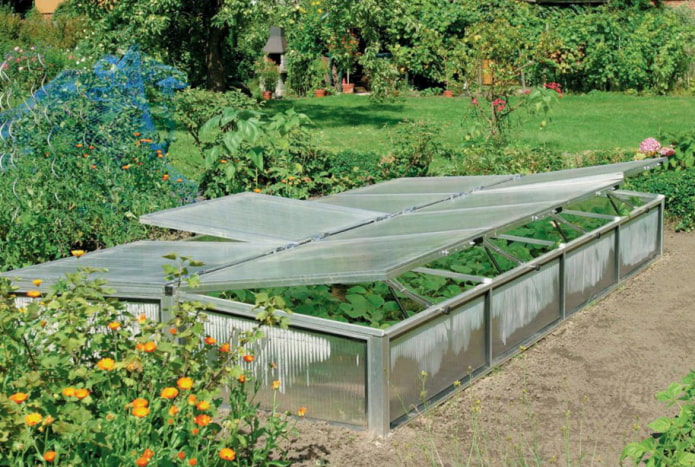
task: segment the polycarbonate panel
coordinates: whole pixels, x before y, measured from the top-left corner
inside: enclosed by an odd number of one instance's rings
[[[11,279],[30,284],[32,280],[39,278],[45,281],[44,287],[64,277],[66,273],[76,272],[80,267],[107,268],[107,272],[98,272],[91,276],[106,279],[109,284],[117,288],[116,284],[128,283],[161,285],[166,282],[162,265],[176,263],[162,257],[170,253],[186,256],[204,263],[202,267],[188,267],[190,272],[194,272],[209,269],[261,254],[269,248],[267,245],[235,242],[189,242],[141,241],[133,243],[89,253],[79,258],[73,257],[2,273],[1,275]]]
[[[308,239],[330,231],[340,230],[380,216],[384,213],[366,211],[265,195],[253,193],[242,193],[206,201],[141,216],[140,221],[146,224],[227,238],[252,242],[259,241],[275,241],[283,244]]]
[[[286,329],[263,327],[263,339],[254,344],[253,351],[256,358],[249,366],[261,387],[257,399],[266,408],[272,407],[274,395],[279,410],[295,413],[301,406],[306,408],[308,417],[360,426],[366,426],[366,342],[293,328]],[[208,319],[204,324],[206,333],[221,342],[237,344],[241,333],[256,328],[258,323],[224,314],[206,313]],[[280,381],[280,387],[275,395],[272,389],[272,381]]]
[[[452,310],[449,314],[435,318],[392,340],[390,355],[391,370],[389,391],[390,395],[390,417],[392,421],[400,417],[450,387],[456,382],[469,376],[486,363],[484,313],[485,304],[483,296]]]
[[[409,177],[396,179],[355,189],[345,192],[347,194],[406,194],[427,193],[452,194],[468,192],[487,186],[490,186],[500,182],[513,179],[514,175],[484,175],[482,176],[462,176],[440,177]]]
[[[531,271],[508,284],[493,290],[492,299],[492,348],[493,360],[514,349],[535,335],[548,325],[561,317],[559,298],[560,294],[559,267],[559,261],[555,260],[541,267],[540,271]]]
[[[613,174],[570,180],[534,184],[519,187],[499,188],[474,192],[465,196],[449,200],[424,208],[419,212],[450,211],[448,210],[482,207],[489,207],[503,205],[523,205],[533,203],[546,203],[548,208],[560,205],[574,199],[614,186],[622,181],[622,175]],[[514,218],[506,219],[511,222]]]
[[[667,159],[659,158],[657,159],[649,159],[638,161],[632,161],[572,169],[541,173],[526,175],[517,179],[500,183],[500,187],[520,186],[546,182],[565,181],[582,177],[588,177],[621,173],[624,177],[636,174],[657,166]]]
[[[599,296],[607,289],[617,282],[615,255],[615,232],[610,232],[591,242],[567,254],[565,265],[565,300],[566,314],[570,314],[576,311],[589,302]]]
[[[410,209],[415,206],[420,206],[446,199],[453,195],[447,194],[373,194],[354,195],[348,194],[340,194],[314,200],[317,203],[321,203],[352,208],[364,209],[391,213],[395,213]]]
[[[467,238],[474,238],[485,231],[505,224],[510,221],[529,216],[547,207],[547,203],[532,203],[524,205],[511,205],[443,211],[425,212],[416,211],[411,213],[393,217],[342,233],[326,240],[330,241],[336,239],[351,239],[434,232],[453,231],[459,231],[461,236]]]
[[[300,285],[367,282],[387,279],[413,264],[426,263],[429,259],[440,256],[445,256],[449,253],[448,248],[457,243],[459,239],[456,232],[439,232],[430,234],[350,240],[321,241],[286,250],[251,261],[210,273],[200,275],[202,290]],[[463,233],[460,238],[468,238]]]
[[[658,209],[654,209],[649,212],[621,226],[619,234],[620,256],[620,273],[623,277],[629,274],[649,260],[655,257],[659,252],[659,246],[658,242],[661,226],[660,226]]]

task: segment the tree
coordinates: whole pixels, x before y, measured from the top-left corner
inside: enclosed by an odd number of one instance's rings
[[[233,67],[240,64],[240,46],[251,57],[250,62],[260,53],[267,31],[268,17],[272,12],[273,0],[156,0],[71,0],[68,7],[73,13],[86,15],[91,20],[95,33],[90,40],[92,46],[105,53],[113,53],[137,42],[145,52],[188,73],[190,82],[195,85],[202,85],[212,90],[223,90],[227,88],[230,76],[238,79],[244,72]]]

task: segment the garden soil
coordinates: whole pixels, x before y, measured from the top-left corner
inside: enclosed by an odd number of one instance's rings
[[[646,425],[659,416],[675,416],[677,409],[656,401],[654,395],[695,368],[695,233],[676,233],[670,228],[665,231],[665,255],[603,299],[577,313],[536,344],[451,398],[382,437],[307,419],[299,420],[289,440],[291,457],[295,465],[369,466],[550,465],[621,465],[621,452],[626,442],[642,440],[652,433]]]

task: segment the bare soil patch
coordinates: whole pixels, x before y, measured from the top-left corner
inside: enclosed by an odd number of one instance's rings
[[[650,436],[647,424],[659,416],[675,414],[653,398],[654,394],[685,375],[691,368],[695,351],[695,233],[678,233],[666,228],[664,256],[597,303],[578,312],[540,342],[468,388],[383,438],[319,422],[300,420],[290,440],[294,465],[376,466],[471,465],[618,465],[624,444]]]

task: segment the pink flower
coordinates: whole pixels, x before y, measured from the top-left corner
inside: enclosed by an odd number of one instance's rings
[[[471,101],[472,105],[476,106],[478,105],[478,101],[477,98],[473,97]]]
[[[652,138],[647,138],[642,141],[639,148],[639,152],[648,155],[654,155],[661,149],[661,145],[656,139]]]
[[[562,94],[561,86],[560,84],[555,82],[550,82],[552,83],[548,83],[544,84],[544,87],[555,91],[561,96]]]
[[[499,98],[496,98],[492,103],[493,106],[496,112],[501,112],[505,109],[506,105],[506,101],[503,100]]]
[[[675,155],[675,150],[671,147],[664,147],[660,149],[659,154],[662,156],[666,157]]]
[[[530,94],[531,93],[531,89],[525,89],[524,91],[523,89],[523,94],[526,95]]]

